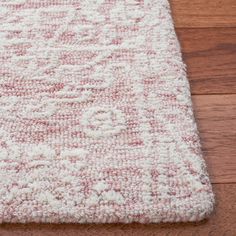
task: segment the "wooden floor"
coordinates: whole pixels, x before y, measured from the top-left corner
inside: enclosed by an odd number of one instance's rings
[[[184,59],[188,67],[188,71],[192,92],[195,111],[202,140],[205,156],[209,169],[210,175],[217,201],[216,209],[210,220],[191,224],[153,224],[149,225],[131,224],[125,225],[121,224],[101,225],[39,225],[35,224],[23,225],[2,225],[0,229],[0,236],[14,236],[18,235],[25,236],[67,236],[75,236],[101,235],[108,236],[112,235],[123,236],[129,235],[140,236],[154,236],[158,235],[169,236],[175,235],[186,236],[236,236],[236,0],[172,0],[171,3],[176,29],[182,47]]]

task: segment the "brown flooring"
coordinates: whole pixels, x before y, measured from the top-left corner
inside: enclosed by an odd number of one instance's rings
[[[148,225],[134,224],[79,225],[65,224],[58,225],[40,224],[15,225],[7,224],[0,226],[0,236],[14,236],[18,235],[25,236],[79,236],[100,235],[109,236],[113,235],[120,236],[126,235],[143,236],[154,236],[158,235],[163,236],[203,236],[207,235],[212,236],[236,236],[236,0],[170,0],[171,4],[176,28],[182,47],[184,59],[188,67],[188,72],[192,90],[195,113],[197,118],[205,156],[216,196],[217,203],[215,212],[210,219],[199,223],[163,224],[152,224]]]

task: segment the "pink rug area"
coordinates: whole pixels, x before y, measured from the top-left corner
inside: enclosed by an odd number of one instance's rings
[[[190,90],[180,49],[167,0],[0,0],[0,222],[67,222],[84,223],[139,222],[143,223],[160,222],[197,221],[209,216],[214,207],[214,197],[201,150],[197,128],[193,114]]]

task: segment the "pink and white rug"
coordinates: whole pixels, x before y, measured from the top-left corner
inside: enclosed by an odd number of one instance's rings
[[[158,222],[198,221],[208,216],[213,209],[214,197],[201,150],[198,133],[192,109],[191,96],[178,41],[175,33],[167,0],[0,0],[0,218],[1,222],[74,222],[78,223],[93,222],[139,222],[143,223]]]

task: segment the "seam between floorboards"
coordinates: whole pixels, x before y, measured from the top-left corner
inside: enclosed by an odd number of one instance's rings
[[[215,30],[223,29],[221,30],[225,29],[229,29],[233,28],[231,29],[236,29],[236,25],[234,26],[218,26],[220,27],[213,26],[201,27],[203,26],[199,27],[183,27],[175,26],[174,24],[174,26],[176,30],[181,29],[181,30],[184,29],[182,30],[195,29],[205,30],[210,29],[217,29]]]
[[[196,93],[191,93],[191,96],[221,96],[219,95],[225,96],[223,95],[228,96],[232,96],[236,95],[236,93],[208,93],[210,94],[206,93],[203,94],[199,93],[200,94]]]

